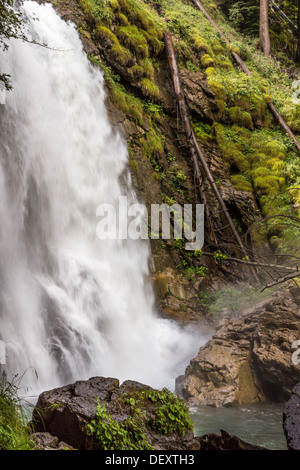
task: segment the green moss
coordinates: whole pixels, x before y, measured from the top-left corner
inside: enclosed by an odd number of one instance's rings
[[[277,176],[281,176],[285,174],[285,163],[281,160],[278,158],[272,158],[272,159],[266,161],[266,167],[271,170],[273,174]]]
[[[285,181],[284,179],[276,176],[272,174],[270,170],[264,167],[259,167],[252,171],[252,175],[253,185],[255,190],[259,192],[260,196],[265,195],[269,196],[273,196],[277,194],[281,189]]]
[[[127,17],[127,16],[120,12],[116,13],[116,17],[115,15],[117,21],[119,25],[124,26],[125,26],[129,25],[129,21]]]
[[[193,34],[191,39],[193,44],[194,48],[199,52],[209,53],[209,47],[205,40],[197,33]]]
[[[231,177],[231,181],[233,185],[235,188],[236,189],[240,191],[246,191],[248,192],[253,191],[253,188],[251,183],[246,177],[241,174],[237,175],[232,175]]]
[[[147,78],[143,78],[140,83],[140,87],[143,94],[146,98],[155,98],[159,97],[159,88],[151,81]]]
[[[117,38],[107,27],[98,25],[95,29],[95,34],[98,39],[105,41],[107,45],[110,49],[110,53],[113,58],[119,63],[124,66],[128,65],[128,63],[132,61],[132,56],[129,50],[122,46]]]
[[[211,127],[209,124],[201,122],[196,122],[198,123],[193,123],[193,129],[196,137],[201,140],[201,141],[206,143],[207,142],[212,139],[211,132]]]
[[[261,196],[263,195],[274,196],[280,191],[281,187],[280,183],[278,178],[269,174],[271,175],[263,176],[258,176],[255,178],[253,178],[253,184],[255,189],[259,194]]]
[[[220,68],[225,70],[230,71],[234,70],[232,63],[227,60],[218,59],[217,63]]]
[[[249,129],[253,129],[253,124],[251,114],[238,107],[233,107],[228,109],[229,116],[232,122],[240,126],[241,126],[245,127]]]
[[[215,77],[215,73],[212,74],[209,74],[208,81],[209,86],[210,86],[214,93],[216,98],[225,102],[226,102],[227,98],[227,94],[224,86],[220,83],[218,81]],[[216,70],[217,69],[213,69],[214,71],[215,72]]]
[[[214,59],[209,56],[210,55],[206,54],[201,58],[201,63],[205,68],[212,67],[215,63]]]
[[[153,82],[154,80],[154,69],[152,61],[150,58],[144,58],[139,61],[140,66],[142,67],[144,76]]]
[[[141,138],[140,141],[143,152],[144,157],[148,159],[151,159],[151,157],[164,154],[164,149],[161,136],[152,128],[146,133],[146,134],[145,138]]]
[[[134,52],[135,56],[143,58],[148,57],[149,51],[147,41],[145,37],[138,29],[135,25],[131,25],[127,26],[123,26],[119,28],[117,32],[117,36],[121,43],[128,49]]]
[[[159,55],[162,51],[164,48],[164,44],[162,40],[162,35],[160,34],[156,35],[156,31],[154,30],[150,30],[150,32],[149,32],[142,30],[142,33],[147,40],[149,49],[151,53],[155,56]]]
[[[91,0],[79,0],[79,3],[85,13],[91,18],[93,18],[93,2],[92,4]]]
[[[144,75],[144,70],[142,66],[140,65],[134,65],[127,70],[129,77],[130,75],[131,81],[135,83],[140,81]]]

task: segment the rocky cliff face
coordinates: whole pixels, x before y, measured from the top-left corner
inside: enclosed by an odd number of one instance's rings
[[[277,401],[283,401],[287,399],[292,389],[300,379],[300,366],[292,363],[292,343],[300,338],[300,311],[299,292],[285,289],[277,293],[269,300],[248,311],[238,320],[223,319],[220,323],[214,336],[205,346],[200,349],[198,355],[189,363],[184,376],[177,378],[177,391],[183,395],[192,405],[231,406],[268,400]]]

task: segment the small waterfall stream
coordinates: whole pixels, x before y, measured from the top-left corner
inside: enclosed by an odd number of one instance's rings
[[[172,321],[160,319],[156,313],[148,266],[151,255],[148,241],[118,240],[99,240],[96,235],[96,209],[101,203],[117,205],[120,195],[127,195],[130,201],[136,201],[127,167],[127,144],[111,126],[106,115],[104,81],[100,71],[92,67],[84,52],[75,27],[62,21],[50,5],[27,1],[22,6],[23,14],[28,17],[28,36],[40,43],[47,43],[48,48],[11,39],[8,51],[0,53],[1,70],[11,75],[13,91],[6,93],[6,104],[0,106],[0,337],[6,343],[7,371],[22,374],[30,367],[38,373],[38,382],[31,373],[25,375],[31,387],[38,391],[95,375],[99,375],[138,380],[156,387],[174,387],[174,378],[180,374],[205,340],[198,331],[184,330]]]

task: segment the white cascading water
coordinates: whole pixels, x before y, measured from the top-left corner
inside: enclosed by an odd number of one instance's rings
[[[23,4],[22,11],[28,18],[28,29],[32,39],[48,45],[51,49],[17,40],[10,41],[8,52],[0,52],[1,70],[11,75],[13,90],[6,94],[6,105],[0,105],[0,339],[6,343],[7,369],[11,374],[21,374],[31,367],[39,375],[36,383],[32,376],[27,380],[35,392],[73,381],[99,375],[138,380],[153,386],[174,388],[174,378],[181,373],[204,340],[199,333],[181,329],[173,322],[161,319],[155,314],[154,299],[148,268],[150,254],[148,241],[114,240],[100,241],[96,235],[96,208],[103,203],[118,205],[119,196],[127,194],[131,201],[135,198],[127,171],[127,146],[122,137],[111,128],[105,109],[104,81],[100,71],[92,67],[82,49],[82,45],[74,26],[61,20],[50,5],[40,5],[30,1]]]

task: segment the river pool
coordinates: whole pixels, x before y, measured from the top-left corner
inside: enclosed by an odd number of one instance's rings
[[[193,407],[190,409],[193,422],[195,435],[202,435],[210,433],[220,434],[220,430],[223,429],[231,434],[235,435],[249,443],[262,446],[272,450],[282,450],[287,449],[286,442],[282,426],[282,417],[284,404],[270,404],[262,403],[260,404],[245,405],[238,407],[231,408]]]

